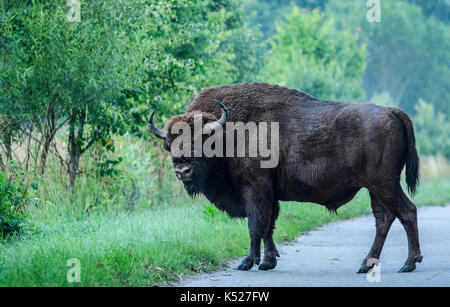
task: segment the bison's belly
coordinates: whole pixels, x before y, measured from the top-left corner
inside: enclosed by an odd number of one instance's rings
[[[213,197],[210,195],[205,194],[206,197],[219,209],[227,213],[230,217],[235,218],[244,218],[247,216],[244,205],[241,200],[236,194],[228,193],[224,193],[219,196]]]
[[[334,185],[332,184],[320,186],[312,186],[302,182],[297,182],[297,184],[291,185],[286,188],[279,191],[278,194],[278,199],[282,201],[287,201],[310,202],[326,206],[329,210],[335,210],[351,200],[361,188],[348,183],[340,185]]]
[[[243,218],[247,217],[246,211],[244,206],[229,205],[225,206],[222,204],[215,203],[215,206],[219,209],[226,212],[230,217],[235,218]]]

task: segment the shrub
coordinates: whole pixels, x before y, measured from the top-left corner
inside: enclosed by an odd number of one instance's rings
[[[420,99],[419,102],[415,107],[416,115],[413,120],[415,125],[416,133],[417,145],[420,155],[443,155],[445,158],[450,159],[450,124],[447,117],[443,113],[436,110],[433,104],[428,103]]]
[[[14,235],[19,235],[23,233],[24,227],[27,222],[27,218],[25,209],[30,199],[28,193],[28,185],[24,179],[24,173],[19,170],[13,162],[10,165],[10,175],[5,171],[0,172],[0,240],[5,240]]]
[[[383,106],[388,107],[394,107],[399,108],[398,103],[395,102],[392,97],[389,93],[388,91],[384,91],[380,92],[377,92],[373,95],[369,101],[372,103]]]

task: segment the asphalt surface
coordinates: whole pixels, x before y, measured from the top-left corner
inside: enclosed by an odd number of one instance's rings
[[[259,271],[256,266],[248,272],[232,270],[233,266],[239,263],[239,259],[231,260],[226,269],[212,274],[200,274],[176,284],[176,286],[201,287],[212,286],[252,286],[256,287],[287,286],[428,286],[450,286],[450,205],[443,207],[423,207],[418,210],[419,233],[423,258],[423,262],[417,264],[417,269],[411,273],[397,273],[407,258],[407,240],[405,231],[398,220],[395,221],[388,235],[381,257],[380,271],[379,278],[372,274],[372,283],[368,281],[366,274],[356,274],[361,262],[369,250],[373,241],[375,233],[375,222],[373,216],[367,216],[331,223],[302,235],[292,243],[277,245],[281,256],[275,269],[270,271]]]

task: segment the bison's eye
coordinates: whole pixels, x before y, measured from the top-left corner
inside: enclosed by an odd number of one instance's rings
[[[172,162],[175,163],[180,164],[189,162],[188,161],[188,159],[184,157],[176,157],[172,159]]]
[[[163,143],[163,148],[168,151],[171,151],[171,144],[169,142],[165,141]]]

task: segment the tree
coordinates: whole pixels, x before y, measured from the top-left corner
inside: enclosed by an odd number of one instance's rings
[[[68,131],[67,139],[69,160],[67,164],[70,186],[74,186],[80,158],[94,143],[108,144],[112,133],[122,132],[130,105],[125,98],[124,92],[138,87],[144,74],[142,53],[135,41],[142,33],[142,26],[145,22],[144,15],[135,14],[144,8],[140,3],[125,2],[95,1],[83,3],[82,21],[70,23],[65,17],[65,3],[55,1],[43,1],[2,3],[2,19],[9,20],[5,35],[5,55],[9,60],[4,64],[8,71],[15,70],[15,74],[7,73],[8,77],[2,85],[2,92],[6,93],[2,100],[2,106],[15,101],[25,109],[31,108],[31,118],[42,134],[41,174],[45,168],[45,162],[49,147],[57,131],[67,123]],[[14,87],[14,92],[9,89]]]
[[[450,4],[448,0],[435,0],[431,1],[427,0],[408,0],[408,2],[415,4],[422,7],[422,9],[423,13],[427,16],[432,16],[443,22],[444,22],[448,23],[450,14]]]
[[[177,0],[161,5],[155,3],[150,6],[154,20],[147,30],[147,37],[143,38],[141,43],[145,45],[147,62],[145,83],[145,91],[138,93],[129,93],[129,97],[134,101],[134,106],[131,112],[135,122],[131,129],[137,136],[147,136],[146,119],[151,110],[158,110],[157,122],[164,123],[170,117],[184,111],[191,99],[205,87],[248,81],[254,81],[262,66],[265,49],[259,41],[260,32],[248,26],[248,18],[242,1],[236,0]]]
[[[249,0],[247,6],[247,10],[251,15],[251,24],[255,26],[259,26],[264,35],[263,38],[268,39],[276,32],[275,23],[278,22],[283,21],[283,17],[290,11],[293,5],[303,8],[312,9],[319,8],[323,9],[324,6],[327,0]]]
[[[450,73],[449,69],[450,57],[450,27],[434,18],[426,18],[423,14],[421,8],[405,1],[398,1],[388,0],[382,1],[381,22],[370,23],[365,19],[367,8],[361,1],[355,0],[329,1],[326,7],[327,15],[337,21],[338,26],[361,30],[361,35],[368,44],[367,70],[364,76],[364,87],[369,98],[375,94],[387,90],[396,104],[410,113],[415,113],[414,106],[420,97],[434,103],[437,110],[450,114],[450,106],[447,102],[450,98],[450,94],[447,89],[450,85]]]
[[[359,100],[364,96],[361,87],[361,81],[365,66],[365,46],[357,44],[358,36],[348,31],[336,31],[331,22],[325,20],[323,14],[316,10],[310,12],[301,10],[295,6],[290,14],[286,15],[286,22],[276,24],[277,32],[273,37],[271,55],[266,67],[265,76],[269,82],[277,83],[309,93],[322,99]]]
[[[12,146],[15,141],[21,137],[24,123],[34,110],[29,100],[31,94],[27,87],[27,80],[30,74],[30,70],[27,63],[31,55],[27,54],[31,51],[25,47],[23,41],[25,38],[22,32],[18,30],[20,22],[14,12],[9,11],[6,1],[1,0],[0,3],[0,94],[0,144],[2,145],[5,158],[5,162],[0,153],[0,168],[3,170],[7,168],[9,162],[13,157]],[[17,44],[13,42],[21,42]]]

